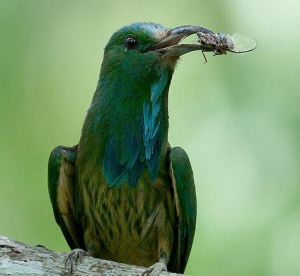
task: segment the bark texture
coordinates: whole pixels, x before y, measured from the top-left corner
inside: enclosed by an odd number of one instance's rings
[[[37,276],[42,275],[46,276],[51,275],[51,276],[62,275],[70,275],[70,266],[64,264],[68,254],[66,253],[52,251],[40,245],[35,246],[24,244],[20,242],[14,241],[4,236],[0,236],[0,275],[33,276]],[[75,271],[72,276],[92,276],[96,275],[107,276],[137,276],[141,275],[145,268],[136,266],[98,259],[91,257],[84,257],[81,263],[76,264]],[[160,273],[160,276],[178,276],[183,274],[165,273]]]

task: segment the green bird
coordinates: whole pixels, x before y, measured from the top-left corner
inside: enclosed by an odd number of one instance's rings
[[[58,146],[51,153],[48,166],[48,188],[55,218],[72,250],[69,257],[72,269],[77,258],[85,254],[109,260],[148,267],[143,274],[158,275],[162,271],[183,273],[187,264],[194,237],[196,221],[196,196],[192,168],[186,152],[180,147],[172,148],[168,142],[168,91],[176,64],[181,55],[196,50],[204,50],[200,44],[179,44],[185,37],[198,32],[213,33],[209,30],[198,26],[185,26],[169,29],[158,24],[148,23],[134,23],[117,30],[106,45],[98,84],[84,123],[79,144],[73,147]]]

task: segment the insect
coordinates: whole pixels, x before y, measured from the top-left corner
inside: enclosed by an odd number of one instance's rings
[[[220,33],[197,32],[199,44],[200,43],[203,49],[202,51],[206,64],[207,60],[203,52],[212,52],[216,55],[227,55],[227,51],[234,53],[243,53],[248,52],[254,50],[257,46],[257,41],[247,36],[240,33],[235,33],[232,35]]]

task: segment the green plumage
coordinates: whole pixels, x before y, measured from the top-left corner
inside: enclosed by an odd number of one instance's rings
[[[80,248],[97,257],[137,265],[150,266],[158,262],[168,266],[168,270],[183,273],[189,256],[194,236],[196,219],[196,200],[192,169],[186,154],[181,148],[171,148],[168,143],[168,91],[177,60],[182,53],[182,48],[179,55],[167,56],[158,52],[168,47],[178,47],[177,42],[188,35],[179,33],[177,28],[175,32],[157,24],[147,23],[135,23],[119,30],[114,34],[106,46],[98,84],[91,106],[87,114],[78,146],[71,148],[59,146],[50,155],[48,184],[50,197],[55,217],[71,249]]]

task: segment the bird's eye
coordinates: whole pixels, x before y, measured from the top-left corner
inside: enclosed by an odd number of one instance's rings
[[[128,37],[127,39],[126,37],[125,44],[126,50],[134,50],[137,46],[138,45],[138,41],[136,39],[132,37]]]

